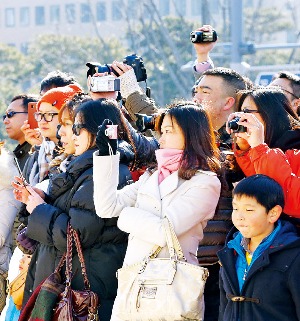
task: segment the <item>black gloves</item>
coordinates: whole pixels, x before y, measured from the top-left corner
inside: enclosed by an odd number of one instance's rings
[[[107,119],[105,119],[102,124],[98,128],[98,130],[96,138],[96,145],[99,151],[99,156],[106,156],[112,154],[116,154],[117,149],[118,145],[117,141],[117,126],[113,124],[111,120]],[[111,153],[110,151],[110,146],[111,148]]]

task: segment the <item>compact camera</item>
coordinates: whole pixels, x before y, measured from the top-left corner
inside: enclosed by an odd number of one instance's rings
[[[137,127],[140,132],[144,132],[148,129],[155,130],[157,130],[157,128],[159,120],[159,114],[154,114],[150,116],[143,114],[136,113],[135,116],[137,117],[136,124]]]
[[[146,67],[145,69],[144,63],[142,57],[136,55],[136,54],[126,56],[123,60],[123,63],[130,65],[133,69],[135,73],[138,82],[143,81],[147,79]],[[100,73],[104,73],[106,72],[109,74],[114,73],[118,78],[119,74],[113,69],[111,64],[106,64],[104,65],[100,65],[96,66],[96,72]]]
[[[234,133],[243,132],[247,132],[247,127],[243,126],[244,125],[239,125],[238,122],[240,121],[240,117],[237,117],[232,120],[228,122],[228,128],[232,130]]]
[[[120,79],[115,78],[114,76],[109,75],[107,76],[102,76],[96,77],[98,76],[92,76],[90,80],[90,91],[93,92],[110,92],[119,91],[120,89]]]
[[[194,31],[190,33],[190,38],[191,42],[196,43],[213,42],[215,42],[217,39],[217,34],[215,30],[210,31],[212,32],[198,31]]]
[[[105,135],[110,139],[116,139],[118,138],[118,134],[117,129],[118,125],[107,125],[107,128],[105,130]]]

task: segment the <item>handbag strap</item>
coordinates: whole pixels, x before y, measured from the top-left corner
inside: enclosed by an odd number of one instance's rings
[[[182,249],[170,220],[166,217],[164,217],[162,221],[163,222],[163,226],[166,237],[166,241],[170,257],[171,258],[175,258],[179,260],[186,260],[183,254],[183,253]],[[151,259],[156,258],[159,253],[162,249],[162,247],[155,245],[152,249],[148,256],[147,255],[146,259]]]
[[[163,225],[166,237],[167,246],[169,251],[170,257],[176,259],[181,260],[185,259],[183,253],[181,246],[179,242],[176,234],[172,225],[170,221],[167,217],[164,217],[163,221]]]
[[[82,249],[79,237],[77,232],[75,229],[71,228],[72,232],[73,232],[73,236],[75,243],[79,259],[81,266],[82,274],[84,282],[85,288],[86,290],[90,290],[90,283],[87,275],[85,261],[83,256]]]
[[[64,253],[59,262],[54,272],[56,273],[60,272],[66,260],[66,253]]]
[[[70,224],[68,224],[67,233],[67,251],[65,255],[66,257],[66,287],[70,287],[71,285],[72,269],[72,257],[73,243],[75,243],[75,245],[78,255],[79,260],[81,267],[81,271],[83,278],[85,290],[90,290],[90,283],[87,276],[86,267],[82,251],[82,249],[80,241],[78,234],[76,230],[72,228]]]

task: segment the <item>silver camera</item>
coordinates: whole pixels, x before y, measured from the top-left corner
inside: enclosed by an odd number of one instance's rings
[[[107,76],[98,76],[100,77],[95,76],[91,77],[90,87],[90,91],[93,92],[109,92],[120,91],[120,79],[115,78],[114,76],[109,75]]]

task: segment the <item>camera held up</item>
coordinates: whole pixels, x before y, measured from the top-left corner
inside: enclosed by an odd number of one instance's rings
[[[123,63],[127,64],[133,68],[138,82],[143,81],[147,79],[146,67],[145,69],[144,63],[142,57],[136,55],[136,54],[126,56],[123,60]],[[111,64],[106,64],[104,65],[99,65],[95,68],[97,73],[103,73],[107,72],[109,74],[114,73],[118,78],[119,74],[113,69]]]
[[[243,132],[247,132],[247,127],[243,126],[244,125],[239,125],[238,122],[240,121],[240,117],[237,117],[232,120],[228,122],[228,128],[232,130],[234,133]]]
[[[194,31],[190,33],[190,38],[191,42],[196,43],[213,42],[217,41],[217,34],[215,30],[210,31],[204,32],[206,31]]]
[[[94,92],[108,92],[119,91],[120,89],[120,79],[117,79],[110,75],[106,76],[98,77],[91,77],[90,88],[91,91]]]
[[[159,114],[154,114],[150,116],[143,114],[136,113],[135,115],[137,118],[136,125],[138,129],[140,132],[144,132],[148,129],[153,130],[157,130],[157,128],[159,120]]]

